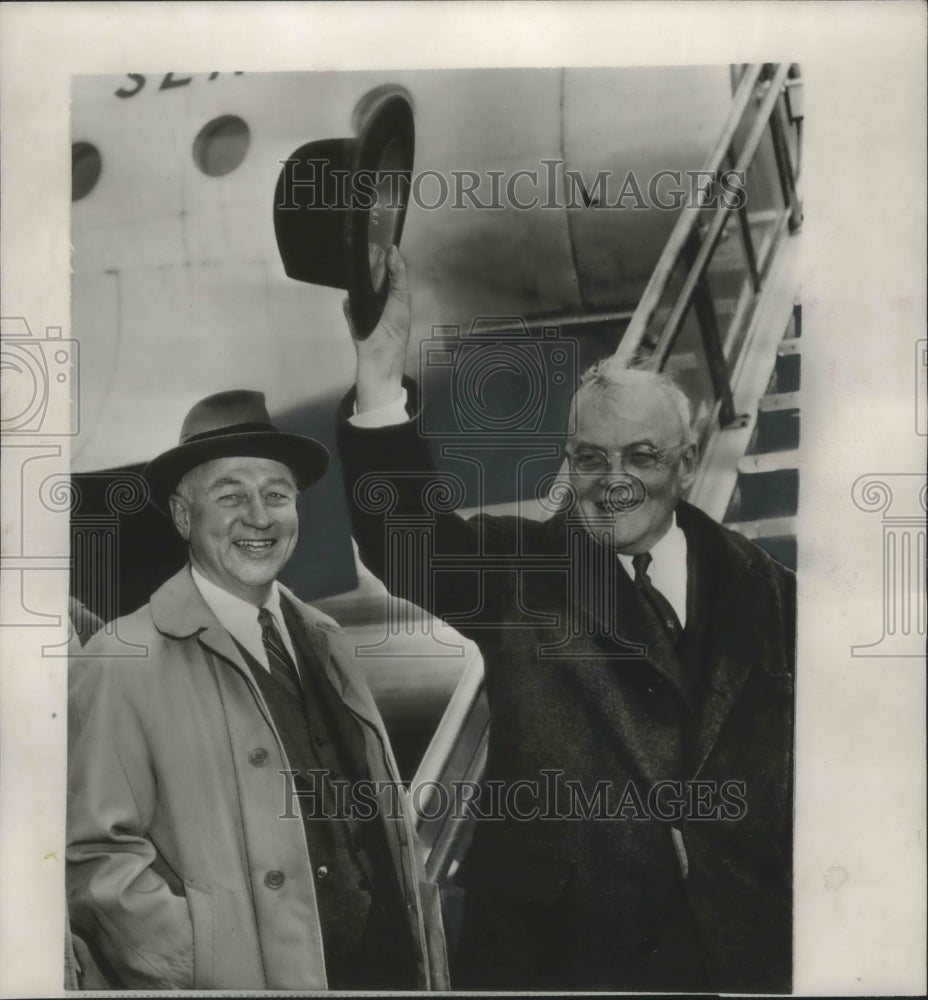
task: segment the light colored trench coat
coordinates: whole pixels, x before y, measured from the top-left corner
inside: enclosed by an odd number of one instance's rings
[[[70,666],[70,689],[67,881],[71,926],[115,972],[124,986],[135,988],[262,989],[327,989],[325,962],[312,871],[299,809],[288,808],[281,771],[291,768],[261,692],[230,637],[201,598],[187,567],[164,584],[144,608],[118,622],[117,634],[98,632]],[[405,793],[401,791],[402,815],[396,816],[398,773],[381,718],[337,625],[281,588],[283,599],[291,602],[329,677],[363,730],[371,779],[396,784],[380,809],[417,946],[420,989],[447,989],[447,961],[436,885],[426,883]],[[139,644],[140,656],[125,656],[126,642]]]

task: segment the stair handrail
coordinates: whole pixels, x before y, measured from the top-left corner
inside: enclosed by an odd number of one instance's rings
[[[705,271],[723,230],[732,206],[721,199],[713,217],[665,323],[653,352],[653,365],[661,367],[671,349],[697,283]],[[779,66],[761,103],[757,116],[734,168],[736,173],[745,173],[752,162],[779,96],[780,89],[784,85],[789,66],[784,63]]]
[[[670,278],[694,233],[702,211],[698,206],[686,205],[682,211],[658,260],[629,324],[614,353],[615,358],[631,359],[640,349],[650,322],[667,288]],[[649,367],[661,367],[673,343],[677,330],[689,304],[696,284],[702,275],[721,233],[731,207],[721,200],[696,258],[690,266],[682,288],[659,336],[656,348],[647,361]],[[737,87],[730,111],[717,141],[706,159],[703,170],[715,174],[728,155],[736,132],[743,121],[757,85],[765,68],[763,64],[753,64],[747,67]],[[750,165],[785,82],[791,64],[783,63],[777,65],[744,148],[734,168],[735,172],[746,169]]]

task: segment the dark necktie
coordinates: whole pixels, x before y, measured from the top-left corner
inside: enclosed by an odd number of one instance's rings
[[[297,669],[280,636],[273,614],[263,606],[258,613],[258,620],[262,633],[262,640],[267,656],[271,674],[290,694],[298,698],[300,697],[301,685]]]
[[[633,556],[632,561],[635,572],[635,582],[657,615],[658,619],[674,645],[678,643],[682,634],[682,626],[673,607],[664,595],[652,584],[647,571],[652,559],[650,552]]]

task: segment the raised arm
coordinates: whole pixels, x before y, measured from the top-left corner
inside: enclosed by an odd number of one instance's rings
[[[477,517],[466,521],[453,512],[452,498],[458,491],[452,475],[436,472],[427,441],[418,433],[419,387],[403,375],[410,335],[410,301],[405,264],[394,246],[387,256],[390,290],[382,320],[366,340],[358,340],[351,329],[357,355],[356,386],[343,400],[338,421],[339,446],[354,534],[363,561],[395,595],[409,599],[442,618],[475,613],[481,619],[492,616],[491,595],[478,569],[433,573],[438,562],[476,556],[506,548],[506,537],[513,535],[512,519]],[[454,622],[456,628],[467,634],[467,627]],[[405,411],[402,405],[404,387],[406,391]]]
[[[347,298],[343,307],[357,355],[356,378],[357,413],[369,412],[394,403],[401,398],[403,373],[410,335],[410,303],[405,263],[396,247],[391,245],[386,258],[390,285],[389,293],[381,320],[368,337],[362,340],[356,337]]]

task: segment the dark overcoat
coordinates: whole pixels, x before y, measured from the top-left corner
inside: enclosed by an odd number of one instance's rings
[[[567,510],[545,521],[481,515],[466,521],[448,510],[457,484],[435,471],[415,421],[373,430],[349,425],[352,396],[344,401],[339,424],[342,460],[361,560],[394,591],[428,608],[478,644],[484,659],[491,721],[486,775],[474,840],[460,875],[468,896],[453,988],[782,991],[791,990],[792,856],[795,576],[757,546],[684,503],[676,511],[688,548],[687,624],[681,646],[675,650],[613,552],[598,543]]]

